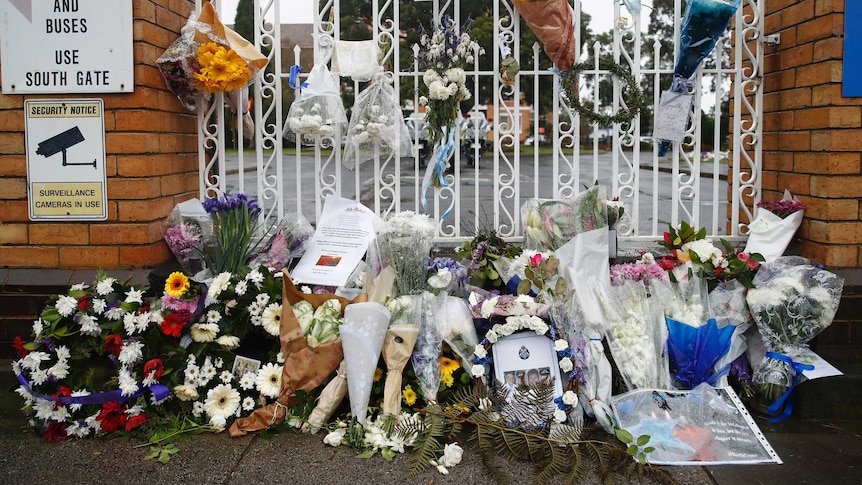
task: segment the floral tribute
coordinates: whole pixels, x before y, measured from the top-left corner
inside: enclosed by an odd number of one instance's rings
[[[233,49],[211,42],[201,44],[197,51],[197,61],[200,69],[192,75],[199,87],[205,91],[213,93],[218,92],[232,91],[243,87],[249,82],[252,72],[245,60],[240,57]]]

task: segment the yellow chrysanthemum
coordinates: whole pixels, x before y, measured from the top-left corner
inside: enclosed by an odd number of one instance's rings
[[[375,371],[373,379],[374,382],[377,382],[382,378],[383,372],[381,368],[377,368]]]
[[[200,46],[198,50],[198,61],[200,65],[199,72],[192,75],[201,88],[210,92],[230,91],[238,89],[247,84],[251,76],[251,71],[245,61],[233,50],[214,43],[207,43]]]
[[[183,296],[188,291],[190,284],[188,277],[181,272],[172,272],[169,276],[165,284],[165,291],[169,296],[177,298]]]
[[[451,388],[454,383],[454,378],[452,374],[445,375],[445,374],[441,376],[441,383],[446,386],[444,387]]]
[[[445,378],[448,376],[451,380],[453,372],[461,367],[459,361],[442,356],[439,359],[439,369],[441,376]]]
[[[410,385],[406,385],[402,392],[402,398],[404,402],[407,406],[411,406],[416,403],[417,395]]]

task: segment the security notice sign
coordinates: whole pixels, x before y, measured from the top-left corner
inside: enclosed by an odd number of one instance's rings
[[[52,93],[88,93],[133,92],[133,65],[132,0],[0,0],[0,63],[2,67],[2,93],[7,94]]]
[[[25,134],[27,159],[29,216],[31,220],[107,220],[107,215],[103,99],[71,99],[39,100],[33,99],[25,101]]]

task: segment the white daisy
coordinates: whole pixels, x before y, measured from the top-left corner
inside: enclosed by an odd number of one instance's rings
[[[222,317],[220,313],[218,311],[214,310],[209,310],[206,315],[206,319],[207,323],[216,324],[220,321]]]
[[[55,304],[55,307],[60,314],[64,317],[70,316],[77,308],[77,301],[74,297],[66,296],[60,296]]]
[[[283,364],[285,362],[284,355],[283,351],[279,351],[276,356],[276,360],[279,364]]]
[[[107,295],[111,293],[113,289],[113,285],[117,280],[111,277],[108,277],[98,282],[96,286],[96,290],[97,294],[102,296]]]
[[[253,410],[255,406],[255,402],[253,398],[249,397],[247,397],[243,399],[242,404],[242,409],[246,411],[248,411]]]
[[[212,364],[215,368],[219,369],[223,367],[224,363],[224,361],[222,357],[216,357],[212,360]]]
[[[204,404],[205,411],[210,418],[226,418],[234,414],[239,406],[241,398],[239,392],[228,384],[221,384],[208,391],[206,400]]]
[[[259,285],[264,281],[264,277],[262,273],[257,269],[255,269],[246,276],[246,280],[251,281],[256,284],[259,289]]]
[[[246,293],[248,288],[246,280],[242,280],[237,283],[234,290],[237,296],[242,296]]]
[[[256,373],[252,372],[247,372],[240,377],[239,383],[240,387],[244,390],[250,390],[255,387]]]
[[[219,375],[219,378],[223,383],[228,384],[232,381],[233,377],[233,375],[230,371],[224,370],[226,371],[222,371]]]
[[[195,418],[199,417],[205,412],[204,403],[200,401],[195,401],[192,406],[192,413]]]
[[[273,398],[277,398],[280,393],[283,368],[276,364],[268,363],[259,370],[255,379],[256,388],[262,395]]]
[[[190,333],[193,341],[198,342],[212,342],[215,338],[219,331],[219,326],[216,324],[208,324],[196,323],[191,326]]]
[[[125,293],[126,297],[125,302],[128,303],[134,303],[143,304],[143,291],[139,290],[135,288],[131,288],[130,290]]]
[[[282,310],[282,305],[276,302],[267,306],[262,315],[262,325],[265,331],[271,335],[275,336],[279,336],[280,332],[280,325]]]
[[[54,403],[45,399],[37,398],[33,410],[35,411],[37,419],[50,419],[53,414],[54,410]]]
[[[267,294],[265,293],[261,293],[257,295],[255,299],[260,306],[262,307],[266,306],[269,302],[271,297]]]

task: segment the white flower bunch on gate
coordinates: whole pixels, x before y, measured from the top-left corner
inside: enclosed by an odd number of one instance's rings
[[[295,133],[308,136],[330,136],[335,132],[333,120],[324,116],[322,108],[319,103],[314,103],[310,109],[306,110],[296,106],[291,110],[293,115],[287,118],[288,127]]]

